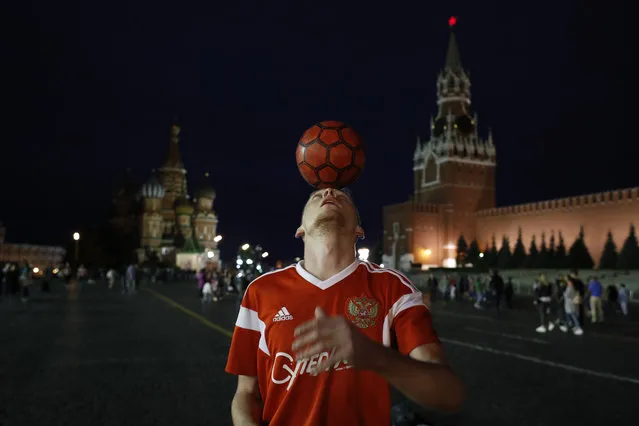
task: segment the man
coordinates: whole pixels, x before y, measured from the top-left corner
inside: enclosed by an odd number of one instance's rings
[[[388,382],[419,404],[446,411],[458,411],[463,399],[463,388],[460,381],[446,364],[442,347],[432,326],[430,314],[419,293],[401,273],[356,260],[355,241],[364,236],[354,204],[346,193],[331,188],[313,192],[304,209],[301,223],[295,235],[304,241],[304,260],[296,265],[262,275],[248,286],[239,313],[225,371],[239,376],[237,390],[232,403],[232,418],[235,426],[267,424],[271,426],[312,426],[390,425],[390,398]]]
[[[573,270],[569,275],[568,279],[572,282],[575,289],[579,296],[577,305],[577,309],[578,317],[580,324],[579,324],[582,328],[584,325],[585,311],[583,302],[585,297],[585,292],[586,288],[583,282],[580,278],[577,270]]]
[[[604,321],[604,316],[602,303],[603,293],[603,286],[596,275],[590,280],[588,287],[588,291],[590,295],[590,301],[591,317],[592,323],[600,323]]]
[[[502,278],[496,269],[492,269],[491,286],[494,292],[495,300],[495,304],[498,314],[500,310],[501,301],[504,290],[504,282]]]

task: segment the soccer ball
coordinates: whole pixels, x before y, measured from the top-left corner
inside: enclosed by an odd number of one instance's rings
[[[296,153],[296,159],[299,171],[304,179],[312,186],[318,188],[342,188],[352,183],[360,176],[365,164],[365,154],[364,147],[359,136],[350,126],[338,121],[323,121],[307,129],[298,142]]]

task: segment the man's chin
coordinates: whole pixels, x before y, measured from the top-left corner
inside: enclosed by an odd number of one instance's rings
[[[343,226],[345,221],[343,215],[337,210],[332,209],[328,209],[322,212],[316,217],[314,222],[312,228],[318,230],[325,232],[334,229],[338,229]]]
[[[344,218],[339,210],[331,208],[322,209],[322,210],[315,219],[315,223],[318,224],[324,222],[336,222]]]

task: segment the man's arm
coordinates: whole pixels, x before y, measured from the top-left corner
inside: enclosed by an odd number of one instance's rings
[[[443,350],[432,331],[424,334],[419,327],[430,330],[429,316],[423,316],[425,311],[403,319],[403,340],[409,357],[368,338],[343,317],[328,317],[319,306],[315,311],[316,319],[296,327],[292,348],[298,360],[305,359],[323,351],[332,351],[332,355],[320,362],[315,369],[317,372],[327,371],[336,360],[346,360],[356,368],[374,371],[418,404],[444,411],[453,412],[459,410],[464,398],[463,386],[458,378],[444,361]],[[410,349],[411,342],[420,340],[433,342],[420,344]],[[420,300],[422,295],[416,292],[414,298]],[[411,328],[414,335],[410,338]]]
[[[238,384],[237,389],[232,401],[231,410],[232,418],[234,426],[259,426],[261,419],[262,408],[258,385],[258,381],[257,377],[243,376],[241,374],[238,378]]]
[[[460,380],[445,362],[443,349],[440,343],[423,344],[412,350],[408,357],[392,349],[376,344],[374,352],[372,370],[384,377],[387,381],[408,397],[421,405],[448,412],[455,412],[460,409],[464,399],[464,389]]]

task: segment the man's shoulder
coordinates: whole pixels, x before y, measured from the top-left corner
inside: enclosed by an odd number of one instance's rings
[[[365,268],[365,272],[369,277],[369,281],[383,285],[402,292],[411,293],[419,291],[408,277],[400,271],[390,268],[380,266],[371,262],[361,262],[361,265]]]
[[[264,291],[268,291],[268,288],[273,286],[274,284],[295,278],[296,274],[295,269],[295,264],[287,267],[264,273],[250,282],[246,289],[247,293],[249,290],[253,293],[260,293]]]

